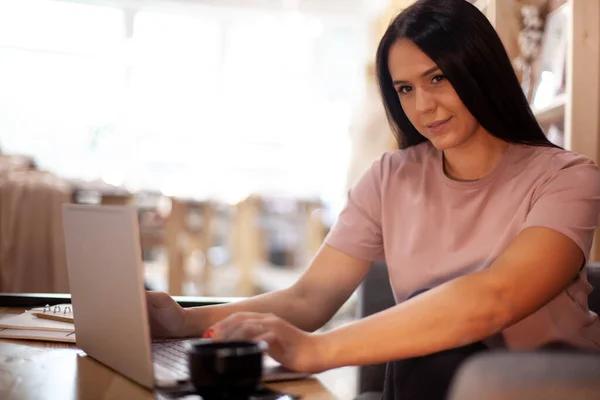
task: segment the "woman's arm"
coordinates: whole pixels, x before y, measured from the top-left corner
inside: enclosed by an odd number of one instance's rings
[[[357,322],[315,337],[317,347],[324,353],[316,369],[320,370],[349,365],[362,365],[424,355],[468,344],[485,338],[515,323],[536,311],[554,298],[571,283],[584,263],[584,255],[578,246],[569,238],[551,229],[539,227],[531,227],[522,231],[514,241],[488,269],[459,278],[440,286],[392,308]]]
[[[352,257],[326,244],[320,248],[307,270],[302,276],[299,281],[289,288],[261,295],[237,302],[224,305],[191,308],[185,310],[185,321],[182,336],[200,336],[210,327],[216,324],[232,314],[242,312],[271,313],[289,322],[293,325],[305,331],[314,331],[326,323],[343,304],[355,290],[370,268],[371,262]],[[235,318],[217,325],[217,329],[224,330],[236,321]]]

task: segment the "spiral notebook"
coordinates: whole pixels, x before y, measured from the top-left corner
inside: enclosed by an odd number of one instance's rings
[[[31,309],[21,314],[5,316],[4,318],[0,318],[0,338],[11,339],[54,341],[75,343],[74,323],[70,322],[57,321],[49,318],[57,316],[64,320],[72,320],[72,306],[68,303],[55,306],[49,306]]]

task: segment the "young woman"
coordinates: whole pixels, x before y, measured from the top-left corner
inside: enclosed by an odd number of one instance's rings
[[[148,293],[152,332],[159,336],[200,336],[210,329],[216,339],[251,339],[268,341],[271,356],[292,369],[315,372],[343,366],[389,362],[384,398],[442,398],[456,368],[468,355],[485,348],[535,349],[556,341],[585,349],[600,349],[600,321],[587,307],[588,284],[584,268],[600,212],[600,174],[593,161],[550,144],[534,118],[500,40],[485,16],[465,0],[420,0],[394,19],[381,41],[377,55],[378,81],[391,126],[396,130],[401,150],[383,155],[351,190],[346,207],[302,278],[293,287],[232,304],[183,310],[165,293]],[[386,260],[397,306],[327,333],[310,334],[328,321],[361,282],[373,261]]]

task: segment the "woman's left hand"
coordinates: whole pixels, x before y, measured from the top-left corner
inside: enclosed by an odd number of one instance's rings
[[[326,354],[321,335],[308,333],[297,328],[288,322],[272,314],[243,312],[233,314],[215,325],[207,331],[214,340],[242,340],[265,341],[269,344],[268,354],[284,366],[295,371],[316,373],[327,369],[325,360]]]

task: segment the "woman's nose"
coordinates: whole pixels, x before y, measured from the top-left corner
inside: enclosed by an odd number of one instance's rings
[[[416,92],[416,111],[423,112],[427,112],[431,111],[435,109],[435,100],[431,94],[427,90],[417,89]]]

